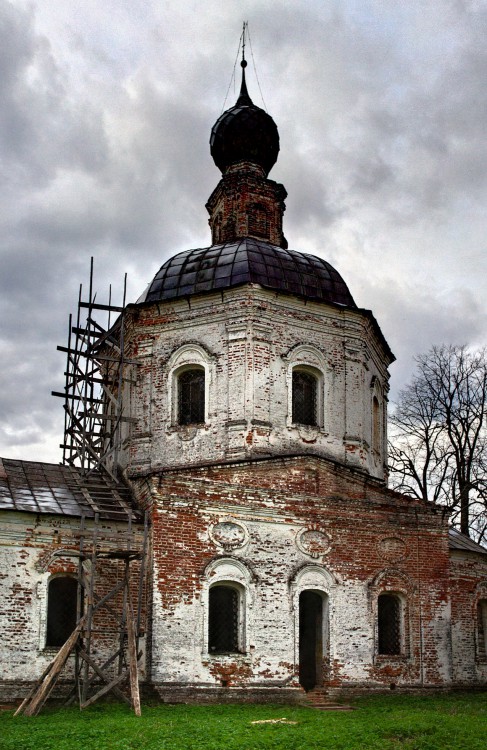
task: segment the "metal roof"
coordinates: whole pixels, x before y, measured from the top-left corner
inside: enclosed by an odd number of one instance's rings
[[[453,528],[449,528],[449,548],[451,549],[474,552],[487,555],[487,548],[476,543],[466,535]]]
[[[115,521],[138,520],[130,491],[123,485],[116,484],[99,471],[84,477],[76,467],[12,459],[0,459],[0,510],[14,510],[24,512],[72,516],[85,516],[92,519],[98,511],[100,519]]]
[[[181,252],[164,263],[145,293],[137,302],[155,302],[207,293],[235,287],[248,283],[255,283],[269,289],[356,309],[355,303],[342,277],[329,263],[319,257],[279,247],[263,240],[246,237],[232,242]]]

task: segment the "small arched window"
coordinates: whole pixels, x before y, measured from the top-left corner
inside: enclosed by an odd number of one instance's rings
[[[317,388],[318,382],[316,377],[311,373],[307,371],[299,369],[294,369],[292,375],[292,422],[296,424],[313,425],[317,425]]]
[[[478,601],[477,610],[477,631],[478,655],[482,657],[487,657],[487,599],[482,599]]]
[[[220,242],[225,242],[234,241],[236,234],[236,226],[235,217],[232,215],[230,215],[225,222],[223,226],[221,235]]]
[[[268,223],[267,212],[265,206],[261,204],[253,204],[250,209],[248,219],[249,234],[261,237],[267,237],[268,233]]]
[[[399,597],[393,594],[385,593],[378,596],[378,653],[384,655],[401,655],[401,603]]]
[[[46,647],[59,647],[63,645],[76,627],[77,611],[77,594],[78,588],[76,579],[71,577],[63,576],[50,579],[48,587],[47,620]]]
[[[214,244],[221,242],[222,215],[220,211],[216,216],[213,223],[213,240]]]
[[[177,378],[177,398],[178,407],[177,411],[178,421],[180,425],[200,424],[205,422],[205,370],[201,367],[195,367],[190,369],[186,369],[181,372]]]
[[[240,594],[236,587],[225,585],[215,585],[209,589],[209,616],[208,649],[210,653],[231,653],[239,652]]]

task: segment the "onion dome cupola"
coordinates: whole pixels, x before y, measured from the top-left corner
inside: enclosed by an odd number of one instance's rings
[[[220,170],[224,174],[229,167],[240,162],[249,162],[259,166],[263,169],[266,177],[277,160],[279,149],[279,136],[277,127],[271,116],[262,109],[253,104],[247,90],[245,75],[246,60],[242,60],[242,80],[240,94],[236,103],[233,107],[223,113],[212,128],[210,140],[210,150],[215,163]]]
[[[242,59],[242,78],[240,94],[235,105],[220,116],[211,131],[210,143],[211,155],[222,174],[222,178],[210,197],[206,206],[210,216],[209,222],[214,244],[233,242],[249,236],[284,248],[288,247],[281,228],[287,193],[283,185],[268,179],[268,173],[277,161],[279,150],[279,136],[276,124],[270,115],[262,109],[254,105],[248,93],[245,76],[246,60]]]

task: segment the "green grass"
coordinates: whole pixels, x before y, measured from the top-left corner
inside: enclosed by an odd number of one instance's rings
[[[98,704],[82,712],[76,708],[46,709],[36,718],[14,717],[12,712],[0,712],[0,750],[259,750],[269,748],[288,750],[366,750],[370,749],[445,750],[487,750],[487,693],[480,693],[409,697],[397,695],[378,696],[356,699],[352,704],[359,709],[352,712],[322,712],[314,709],[285,706],[236,705],[222,706],[143,706],[143,716],[137,719],[126,706],[115,704]],[[251,724],[252,721],[283,717],[297,724]]]

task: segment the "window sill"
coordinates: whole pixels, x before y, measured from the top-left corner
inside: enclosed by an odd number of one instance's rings
[[[409,660],[409,656],[403,653],[401,654],[376,654],[374,658],[374,662],[379,664],[391,662],[396,663],[404,663]]]
[[[292,430],[297,431],[301,434],[309,433],[310,434],[321,434],[326,435],[329,433],[322,426],[318,425],[308,425],[300,423],[288,422],[287,425],[288,430]]]

